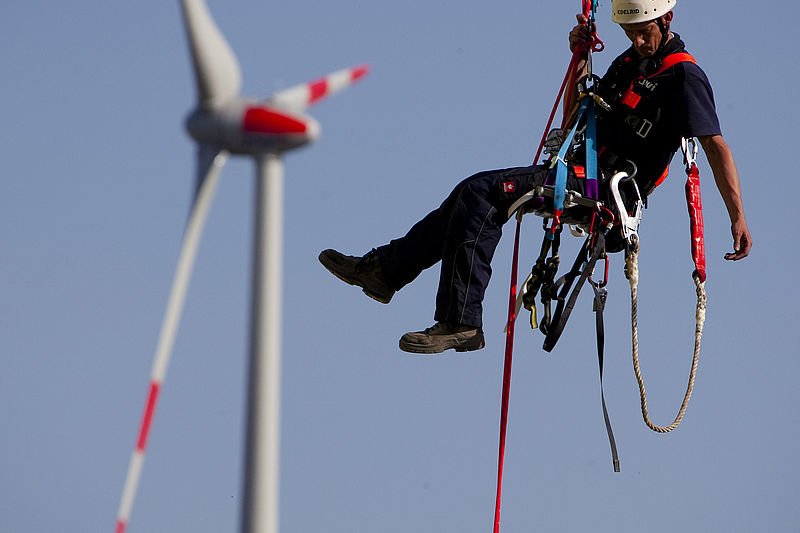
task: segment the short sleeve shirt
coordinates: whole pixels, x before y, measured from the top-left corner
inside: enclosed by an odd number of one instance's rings
[[[668,166],[678,148],[682,137],[697,137],[721,134],[711,86],[703,70],[693,62],[681,62],[660,73],[644,78],[624,74],[632,69],[619,68],[631,54],[630,50],[616,59],[600,82],[599,92],[612,107],[611,112],[599,112],[597,131],[599,147],[609,150],[619,157],[633,161],[638,167],[637,181],[644,193],[651,191]],[[635,106],[626,105],[624,96],[630,88],[636,94],[634,98]]]

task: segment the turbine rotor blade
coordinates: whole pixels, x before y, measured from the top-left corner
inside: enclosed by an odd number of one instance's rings
[[[238,95],[241,87],[241,71],[237,60],[229,44],[218,28],[203,0],[181,0],[182,11],[191,53],[200,107],[212,108]]]
[[[269,104],[282,109],[295,112],[300,112],[328,96],[340,91],[365,76],[369,71],[369,65],[364,65],[338,70],[326,76],[310,82],[296,85],[281,91],[266,99]]]
[[[201,145],[198,150],[198,170],[197,185],[193,203],[185,230],[177,266],[162,325],[151,372],[150,381],[144,412],[135,449],[131,457],[117,519],[116,533],[123,533],[128,522],[137,490],[144,459],[146,445],[157,401],[170,359],[185,300],[186,294],[202,232],[218,183],[221,169],[228,156],[227,152]]]

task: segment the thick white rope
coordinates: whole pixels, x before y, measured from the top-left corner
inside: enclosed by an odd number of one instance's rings
[[[667,433],[677,428],[683,418],[692,394],[699,358],[700,348],[706,311],[706,295],[704,283],[700,281],[699,276],[693,276],[696,286],[697,300],[694,354],[687,389],[680,409],[673,423],[668,426],[657,426],[650,419],[647,407],[646,393],[639,362],[638,332],[637,317],[637,291],[639,276],[638,262],[639,244],[637,239],[633,251],[627,254],[625,272],[631,287],[632,350],[633,363],[640,394],[642,415],[647,426],[652,430],[659,433]]]

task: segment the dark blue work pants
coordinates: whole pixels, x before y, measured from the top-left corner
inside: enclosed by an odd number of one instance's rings
[[[441,205],[413,226],[405,236],[377,249],[387,281],[396,291],[415,279],[421,272],[438,262],[442,262],[434,317],[435,321],[482,327],[482,301],[491,276],[491,261],[502,234],[502,227],[508,220],[508,208],[522,195],[545,182],[549,172],[544,165],[480,172],[459,183]],[[566,188],[584,193],[584,180],[575,178],[574,172],[570,171]]]

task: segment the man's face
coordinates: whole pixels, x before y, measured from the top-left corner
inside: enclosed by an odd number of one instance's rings
[[[632,43],[635,50],[640,57],[644,58],[652,56],[658,49],[662,39],[662,33],[656,21],[651,21],[635,24],[622,24],[621,26]]]

